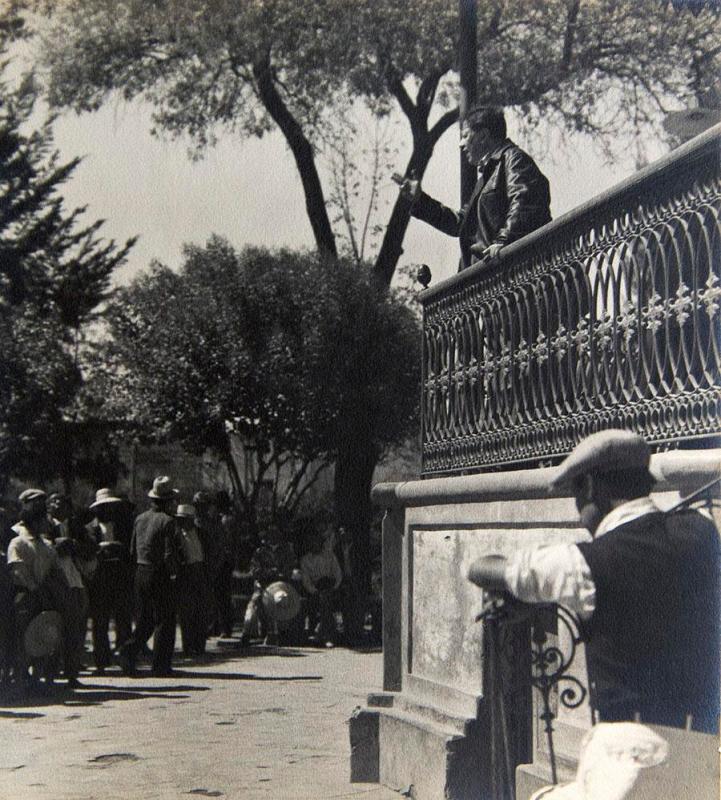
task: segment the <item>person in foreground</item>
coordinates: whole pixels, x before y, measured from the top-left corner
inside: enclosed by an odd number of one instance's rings
[[[549,182],[529,155],[506,137],[506,124],[502,108],[475,106],[468,111],[461,127],[461,147],[468,161],[478,168],[478,179],[469,200],[457,213],[421,191],[419,182],[409,178],[395,178],[400,182],[402,193],[412,205],[410,214],[449,235],[459,237],[462,256],[460,270],[478,261],[494,262],[498,260],[501,249],[551,220]]]
[[[719,617],[719,534],[710,518],[690,508],[665,515],[648,495],[654,482],[649,470],[650,448],[640,436],[618,429],[593,434],[580,443],[556,470],[550,489],[572,491],[581,521],[593,536],[592,541],[519,550],[509,558],[486,556],[473,562],[467,578],[490,592],[493,602],[558,603],[577,614],[585,643],[591,705],[595,721],[634,721],[719,733],[720,622]]]

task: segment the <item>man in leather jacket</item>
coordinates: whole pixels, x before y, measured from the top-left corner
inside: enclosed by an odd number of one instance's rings
[[[406,179],[402,186],[403,193],[413,203],[411,214],[447,234],[460,238],[462,258],[460,270],[478,261],[495,262],[502,248],[550,221],[550,196],[549,183],[531,157],[506,137],[506,123],[501,109],[480,106],[469,109],[461,129],[461,147],[470,163],[478,166],[478,180],[469,200],[461,210],[456,212],[422,192],[417,181]]]

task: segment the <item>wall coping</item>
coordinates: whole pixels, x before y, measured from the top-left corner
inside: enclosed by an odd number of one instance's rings
[[[571,496],[570,492],[564,491],[549,492],[548,487],[551,478],[558,468],[550,467],[446,477],[392,483],[388,482],[375,484],[372,491],[372,499],[375,505],[386,508],[485,502],[523,498],[534,499]],[[651,471],[657,481],[654,491],[677,490],[688,493],[721,474],[721,449],[666,452],[652,455]]]

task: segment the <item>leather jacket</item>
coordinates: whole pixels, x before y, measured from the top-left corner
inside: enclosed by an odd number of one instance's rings
[[[449,235],[460,237],[463,269],[479,258],[471,255],[470,246],[478,243],[486,247],[492,244],[507,245],[550,221],[550,191],[548,182],[531,157],[507,138],[502,145],[493,152],[479,169],[479,177],[469,200],[460,211],[456,212],[422,192],[413,207],[411,214]]]

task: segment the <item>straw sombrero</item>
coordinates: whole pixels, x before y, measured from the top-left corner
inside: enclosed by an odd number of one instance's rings
[[[62,643],[62,635],[63,625],[61,615],[55,611],[43,611],[31,620],[26,629],[23,638],[23,643],[26,654],[31,658],[42,658],[54,655],[59,651]]]
[[[286,622],[291,620],[299,613],[301,603],[300,596],[296,589],[290,584],[282,581],[278,581],[268,585],[264,591],[262,597],[263,606],[269,619],[276,622]]]

